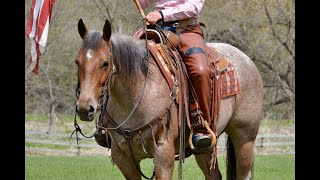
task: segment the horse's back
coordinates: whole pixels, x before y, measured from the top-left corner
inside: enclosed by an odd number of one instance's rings
[[[247,55],[237,48],[229,44],[223,43],[207,43],[207,45],[216,49],[225,57],[229,59],[234,65],[239,76],[239,81],[243,81],[242,78],[243,80],[244,77],[246,82],[250,82],[252,81],[250,80],[247,79],[250,73],[250,76],[255,76],[256,80],[251,80],[262,85],[262,80],[257,68],[253,62]]]

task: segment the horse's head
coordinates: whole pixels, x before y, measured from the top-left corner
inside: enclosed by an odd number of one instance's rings
[[[111,63],[111,49],[110,51],[111,44],[110,40],[111,36],[111,26],[109,21],[107,19],[104,25],[103,32],[101,33],[97,31],[88,31],[81,18],[78,23],[78,30],[79,34],[83,40],[82,46],[78,52],[76,59],[76,63],[78,67],[78,83],[77,94],[78,100],[76,104],[76,112],[80,119],[84,121],[92,121],[96,114],[97,110],[99,106],[99,95],[110,73],[112,68]]]

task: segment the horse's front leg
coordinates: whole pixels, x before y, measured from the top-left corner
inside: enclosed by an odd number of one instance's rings
[[[156,147],[154,152],[155,172],[155,179],[158,180],[171,180],[172,178],[174,167],[175,151],[174,147],[174,143],[167,140],[162,140],[157,142],[157,149]]]
[[[198,165],[202,171],[205,177],[205,180],[221,180],[222,178],[222,176],[218,166],[218,162],[216,158],[216,164],[214,169],[213,167],[210,171],[211,161],[211,152],[206,152],[201,154],[195,155],[195,158]]]
[[[141,180],[141,176],[138,170],[136,169],[134,164],[133,163],[132,158],[128,156],[125,152],[120,149],[117,149],[115,144],[111,144],[113,145],[111,148],[111,154],[113,162],[115,163],[122,173],[126,179],[135,180]],[[139,166],[139,163],[138,164]]]

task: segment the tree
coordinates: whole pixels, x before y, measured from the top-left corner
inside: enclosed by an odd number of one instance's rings
[[[222,1],[212,1],[206,1],[205,9],[202,16],[207,25],[205,29],[207,41],[225,42],[237,47],[246,53],[256,64],[263,78],[265,95],[264,98],[264,117],[273,119],[294,118],[295,102],[295,42],[295,22],[294,1],[290,0],[282,1],[234,1],[230,0]]]

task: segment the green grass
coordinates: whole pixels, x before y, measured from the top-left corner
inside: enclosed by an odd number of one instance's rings
[[[276,126],[281,126],[283,128],[291,128],[295,126],[295,121],[290,119],[281,119],[277,120],[267,119],[263,119],[261,122],[261,126],[266,126],[264,127],[272,128]]]
[[[42,122],[46,122],[48,118],[46,115],[41,115],[29,114],[25,114],[25,122],[36,121]]]
[[[25,145],[25,147],[41,148],[47,148],[59,150],[66,150],[70,148],[70,147],[63,145],[46,144],[32,143],[26,142]]]
[[[113,180],[124,179],[116,165],[112,166],[111,158],[106,156],[74,156],[70,157],[64,156],[36,156],[26,155],[25,162],[25,177],[29,180],[57,180],[55,179],[64,180],[94,180],[111,179]],[[295,165],[294,155],[256,155],[254,163],[254,180],[294,180],[294,163]],[[205,179],[201,171],[198,167],[193,156],[186,159],[183,165],[183,171],[182,175],[184,180],[198,180]],[[146,176],[151,176],[153,168],[153,163],[152,159],[147,159],[142,161],[141,165],[142,169]],[[224,180],[225,178],[225,162],[223,156],[219,156],[218,159],[219,163],[219,167],[222,173]],[[175,162],[175,166],[173,178],[177,180],[178,162]]]
[[[272,179],[273,180],[291,180],[295,179],[294,172],[295,167],[294,166],[295,162],[295,158],[294,155],[260,155],[255,158],[254,165],[254,176],[256,180]]]
[[[25,176],[27,180],[96,180],[105,179],[120,180],[124,179],[116,165],[112,166],[111,158],[106,156],[75,156],[71,157],[63,156],[44,156],[26,155],[25,164]],[[295,165],[294,155],[256,155],[254,163],[254,180],[294,180],[294,163]],[[280,133],[287,133],[294,132],[294,120],[266,120],[261,120],[261,126],[260,131],[266,133],[271,133],[275,132]],[[183,180],[202,180],[204,177],[193,156],[188,158],[183,165]],[[73,123],[74,115],[59,115],[58,120],[54,122],[53,130],[57,133],[71,133],[74,128]],[[43,115],[38,115],[26,114],[25,117],[26,127],[32,130],[42,129],[46,129],[47,125],[47,116]],[[150,177],[153,169],[153,164],[152,159],[142,160],[141,167],[145,175]],[[87,122],[77,121],[85,134],[89,134],[93,132],[91,127],[94,127],[94,122]],[[37,144],[26,142],[26,147],[39,147],[58,149],[63,149],[65,148],[58,145],[48,144]],[[224,180],[225,180],[225,164],[224,155],[218,156],[219,166],[221,172]],[[174,180],[176,180],[178,176],[178,162],[175,162],[175,167],[173,177]],[[37,138],[43,139],[43,136],[37,136]],[[62,138],[67,141],[68,138]]]

